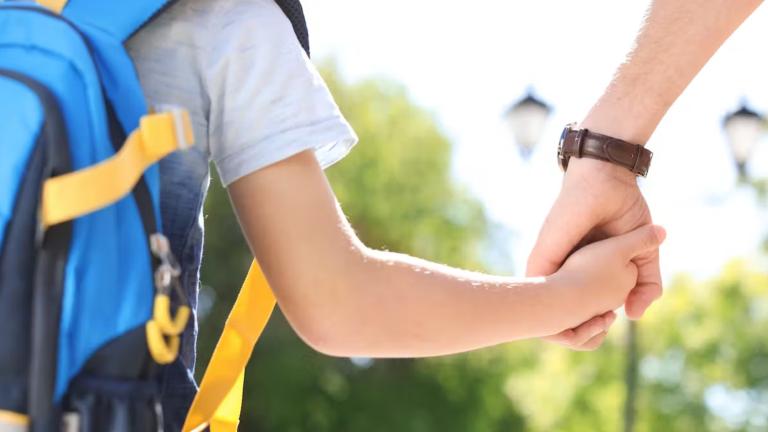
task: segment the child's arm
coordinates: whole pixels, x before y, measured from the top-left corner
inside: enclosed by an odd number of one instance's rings
[[[459,270],[396,253],[371,250],[361,244],[348,224],[312,152],[304,152],[235,181],[229,189],[241,226],[275,293],[282,310],[294,328],[306,342],[322,353],[341,356],[414,357],[454,353],[519,339],[553,334],[620,306],[635,283],[636,267],[630,261],[635,255],[658,246],[661,236],[656,229],[647,227],[617,238],[593,244],[574,254],[556,274],[545,278],[513,278],[492,276]],[[596,322],[584,331],[587,339],[605,330],[610,323]]]

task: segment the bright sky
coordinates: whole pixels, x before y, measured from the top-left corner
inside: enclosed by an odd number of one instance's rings
[[[513,254],[516,272],[521,273],[541,223],[559,189],[560,174],[555,162],[556,143],[563,125],[583,118],[630,46],[648,1],[581,0],[496,1],[392,0],[385,2],[354,0],[304,0],[315,59],[334,57],[348,80],[376,76],[393,79],[405,85],[417,102],[432,112],[455,145],[454,167],[457,178],[484,202],[492,218],[514,232]],[[750,189],[736,188],[733,163],[721,129],[722,117],[745,97],[753,107],[764,112],[768,109],[768,58],[764,50],[768,36],[768,9],[762,7],[737,31],[679,99],[647,145],[656,153],[649,178],[642,185],[656,221],[667,228],[669,235],[661,254],[664,277],[685,271],[702,278],[718,273],[723,263],[733,257],[755,254],[765,234],[768,221]],[[501,113],[524,93],[529,85],[554,108],[544,138],[528,162],[521,160]],[[754,156],[751,172],[768,177],[768,142],[764,139]]]

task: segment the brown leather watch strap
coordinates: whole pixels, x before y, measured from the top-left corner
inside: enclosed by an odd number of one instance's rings
[[[573,129],[570,124],[563,132],[561,139],[558,155],[561,167],[565,170],[570,157],[587,157],[605,161],[622,166],[639,176],[647,176],[652,157],[652,152],[640,145],[632,144],[622,140],[590,131],[586,129]]]

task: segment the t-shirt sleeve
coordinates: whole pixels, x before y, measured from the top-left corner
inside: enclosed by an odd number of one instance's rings
[[[210,29],[213,36],[206,54],[202,56],[205,86],[210,99],[208,130],[210,153],[224,184],[228,185],[242,176],[306,150],[313,149],[322,167],[327,167],[345,156],[357,141],[356,135],[342,115],[323,80],[300,46],[289,21],[273,1],[260,0],[239,5],[221,12],[216,29]]]

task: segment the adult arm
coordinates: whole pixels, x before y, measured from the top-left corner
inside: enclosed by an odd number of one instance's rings
[[[639,144],[645,144],[668,109],[708,60],[728,37],[761,4],[760,0],[708,0],[704,1],[682,0],[653,0],[633,48],[605,91],[581,123],[581,127]],[[651,214],[634,177],[629,171],[601,161],[574,158],[570,162],[560,193],[544,223],[528,263],[527,275],[546,275],[555,272],[571,251],[582,243],[624,233],[651,222]],[[625,310],[630,319],[640,318],[653,301],[662,294],[658,252],[654,250],[636,258],[639,271],[637,284],[626,299]],[[574,347],[572,330],[548,338]]]
[[[618,69],[612,81],[582,123],[584,127],[631,142],[645,144],[666,112],[706,63],[723,43],[763,1],[759,0],[654,0],[651,5],[635,43],[626,60]]]

